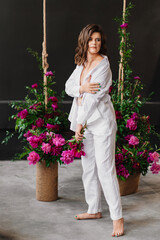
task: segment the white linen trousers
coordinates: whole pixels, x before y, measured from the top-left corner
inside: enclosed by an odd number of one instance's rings
[[[82,179],[84,187],[85,195],[85,199],[88,205],[88,213],[93,214],[102,211],[101,204],[101,190],[103,190],[104,195],[109,207],[110,214],[111,220],[117,220],[122,218],[122,209],[121,200],[118,181],[116,173],[115,160],[115,140],[117,128],[117,122],[110,119],[100,118],[88,124],[84,134],[85,138],[83,141],[84,145],[85,156],[82,156],[82,164],[83,172]],[[82,106],[78,106],[78,115],[80,112]]]

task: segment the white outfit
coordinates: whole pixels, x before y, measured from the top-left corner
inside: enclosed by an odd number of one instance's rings
[[[112,220],[116,220],[122,218],[122,210],[120,194],[115,165],[115,139],[117,127],[114,108],[109,95],[109,88],[112,83],[112,74],[107,56],[103,55],[103,58],[99,64],[88,73],[83,82],[84,83],[91,74],[91,82],[99,82],[101,86],[100,90],[96,94],[84,93],[82,100],[82,105],[78,107],[77,98],[81,96],[79,92],[80,84],[80,76],[83,69],[83,65],[77,66],[67,81],[65,86],[65,90],[68,95],[74,98],[69,116],[71,123],[70,129],[76,132],[76,125],[80,124],[84,125],[87,121],[87,129],[85,129],[84,149],[86,156],[82,156],[82,163],[83,173],[82,178],[85,191],[85,198],[88,205],[88,213],[94,213],[101,212],[101,186],[104,193],[105,198],[109,206],[110,214]]]

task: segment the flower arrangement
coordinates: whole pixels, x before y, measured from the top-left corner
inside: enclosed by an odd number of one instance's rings
[[[11,116],[12,119],[16,120],[15,125],[15,129],[19,136],[18,138],[24,142],[24,152],[18,155],[19,160],[28,155],[27,159],[30,165],[34,165],[38,162],[45,160],[47,168],[52,163],[58,162],[61,164],[69,164],[73,161],[75,157],[79,157],[85,154],[83,150],[83,142],[77,142],[74,135],[70,140],[66,140],[59,132],[61,132],[68,127],[67,121],[67,114],[60,110],[59,104],[62,100],[64,96],[64,92],[62,92],[61,97],[57,97],[56,92],[52,89],[52,85],[56,83],[52,81],[54,77],[54,72],[49,71],[44,74],[47,76],[47,89],[48,101],[46,107],[45,104],[44,87],[43,80],[39,83],[35,83],[30,86],[32,87],[26,87],[28,93],[23,102],[21,101],[12,102],[11,107],[16,109],[17,113]],[[43,72],[41,59],[38,55],[38,53],[28,49],[31,54],[36,57],[43,77]],[[9,139],[14,135],[10,134],[4,139],[3,143],[7,143]],[[83,127],[82,132],[85,131]]]
[[[130,14],[130,9],[134,7],[130,2],[126,9],[125,15],[120,18],[114,18],[119,24],[118,32],[120,39],[120,44],[119,49],[121,54],[121,59],[119,63],[122,69],[122,74],[120,74],[119,79],[113,82],[113,86],[110,87],[110,93],[115,110],[116,117],[118,128],[116,138],[116,151],[115,160],[116,164],[117,176],[121,179],[125,181],[128,177],[136,172],[142,173],[142,175],[146,175],[149,168],[153,174],[158,174],[160,170],[159,158],[160,156],[158,152],[159,150],[155,144],[155,149],[151,145],[150,138],[151,134],[153,134],[160,138],[160,135],[155,131],[155,127],[150,123],[149,116],[140,113],[141,108],[147,100],[149,100],[153,93],[150,94],[148,98],[142,98],[140,93],[143,88],[143,85],[139,76],[133,76],[132,71],[129,65],[130,60],[132,51],[131,46],[132,46],[129,40],[130,33],[126,31],[126,28],[129,28],[128,22],[128,18]]]

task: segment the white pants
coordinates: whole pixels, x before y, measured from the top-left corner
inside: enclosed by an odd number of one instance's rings
[[[88,213],[93,214],[102,211],[101,206],[101,190],[102,188],[107,203],[108,203],[110,214],[111,220],[117,220],[122,218],[122,209],[121,200],[118,181],[116,173],[115,162],[115,140],[117,125],[115,121],[101,118],[87,125],[84,135],[86,139],[83,140],[84,146],[84,150],[87,156],[82,156],[82,164],[83,172],[82,179],[84,187],[85,193],[85,198],[88,205]]]

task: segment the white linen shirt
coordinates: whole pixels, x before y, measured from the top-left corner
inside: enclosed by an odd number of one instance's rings
[[[71,123],[70,128],[72,131],[76,131],[77,124],[82,124],[83,126],[87,122],[88,124],[100,118],[104,118],[112,120],[116,122],[115,113],[111,100],[109,93],[109,88],[112,84],[112,74],[107,56],[100,54],[104,58],[92,69],[91,69],[85,77],[83,83],[83,85],[91,74],[91,82],[96,82],[100,83],[101,87],[99,92],[98,90],[96,94],[87,93],[83,93],[83,96],[80,108],[77,102],[77,98],[81,96],[79,91],[80,87],[80,79],[81,73],[83,69],[83,65],[77,65],[73,72],[69,78],[66,82],[65,87],[65,92],[70,96],[74,98],[70,112],[68,118]]]

